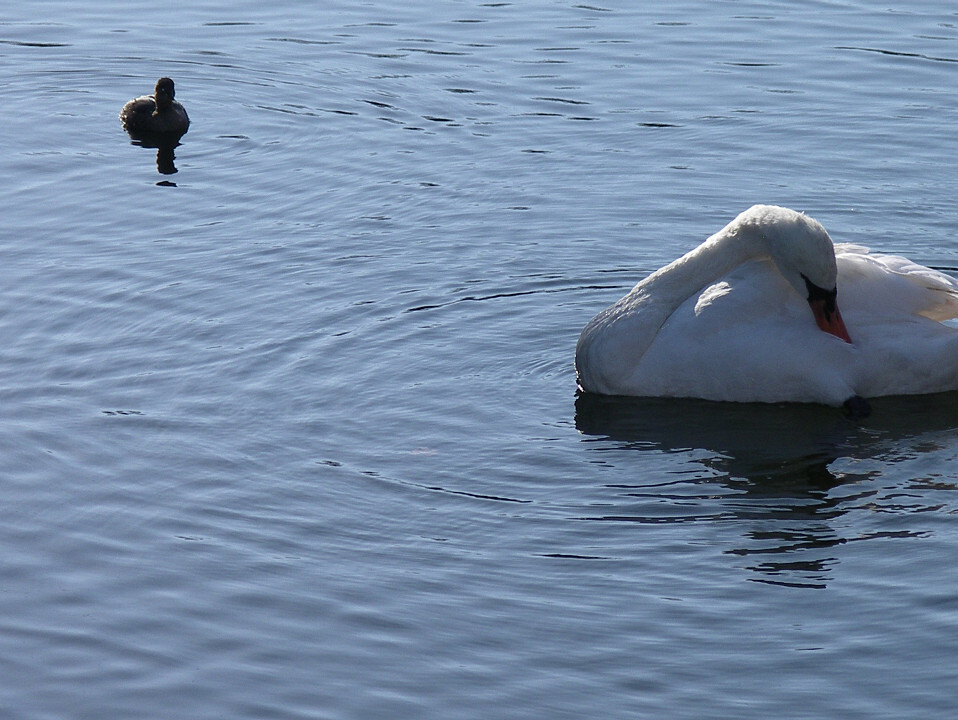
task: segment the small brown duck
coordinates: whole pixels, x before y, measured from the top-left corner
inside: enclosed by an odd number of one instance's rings
[[[119,116],[125,130],[131,134],[147,134],[179,137],[187,132],[190,122],[184,107],[174,99],[174,82],[171,78],[163,77],[157,81],[153,95],[138,97],[126,103],[122,109]]]

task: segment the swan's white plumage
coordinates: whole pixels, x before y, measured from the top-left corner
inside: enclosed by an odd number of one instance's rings
[[[867,248],[848,244],[837,244],[835,250],[838,265],[842,309],[855,308],[856,312],[868,312],[876,316],[885,316],[893,313],[900,315],[920,315],[932,320],[942,321],[958,317],[958,281],[943,273],[917,264],[905,258],[888,255],[870,254]]]
[[[582,332],[575,356],[580,385],[586,391],[623,395],[685,397],[738,401],[803,401],[838,405],[852,397],[927,393],[958,389],[958,331],[940,322],[958,316],[958,280],[897,256],[873,254],[858,245],[833,245],[822,227],[808,217],[783,208],[756,205],[696,249],[639,283],[627,296],[595,317]],[[852,344],[818,329],[798,278],[811,275],[825,290],[835,287],[837,274],[838,303]]]

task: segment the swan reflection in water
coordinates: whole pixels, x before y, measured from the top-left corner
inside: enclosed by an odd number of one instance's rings
[[[851,540],[836,531],[834,520],[865,504],[881,509],[881,493],[871,486],[857,491],[854,484],[883,474],[882,467],[914,457],[916,448],[926,451],[938,449],[935,438],[958,429],[958,392],[933,395],[879,398],[873,401],[873,414],[865,420],[851,420],[834,408],[812,404],[754,404],[659,398],[629,398],[580,393],[576,400],[576,427],[602,454],[632,450],[687,454],[707,471],[691,479],[684,472],[679,478],[661,477],[613,486],[630,498],[665,502],[675,515],[604,514],[590,519],[637,523],[731,521],[743,525],[743,544],[725,549],[725,554],[749,558],[755,581],[805,587],[825,587],[837,558],[830,550]],[[890,536],[888,532],[856,533],[855,540]],[[923,533],[905,531],[893,533],[895,537],[915,536]],[[958,486],[946,482],[950,491]]]

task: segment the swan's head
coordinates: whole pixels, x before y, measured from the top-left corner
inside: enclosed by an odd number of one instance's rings
[[[154,93],[154,99],[157,111],[165,110],[171,106],[175,97],[174,84],[173,80],[167,77],[162,77],[156,82]]]
[[[756,205],[739,215],[735,222],[745,235],[758,239],[783,276],[801,296],[807,299],[819,328],[851,343],[837,304],[837,268],[833,242],[825,229],[820,223],[804,214],[782,207],[763,205]]]

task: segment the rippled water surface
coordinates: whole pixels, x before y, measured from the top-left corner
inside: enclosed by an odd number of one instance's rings
[[[954,718],[958,688],[958,405],[954,396],[884,400],[859,424],[828,408],[576,398],[572,354],[581,326],[645,274],[681,254],[756,201],[788,205],[819,218],[837,240],[858,242],[952,272],[958,265],[955,158],[958,153],[958,15],[948,2],[533,2],[197,3],[175,9],[97,0],[87,4],[22,2],[0,9],[3,168],[0,241],[0,705],[6,718],[807,718]],[[194,124],[170,159],[130,142],[116,119],[120,106],[169,74]]]

